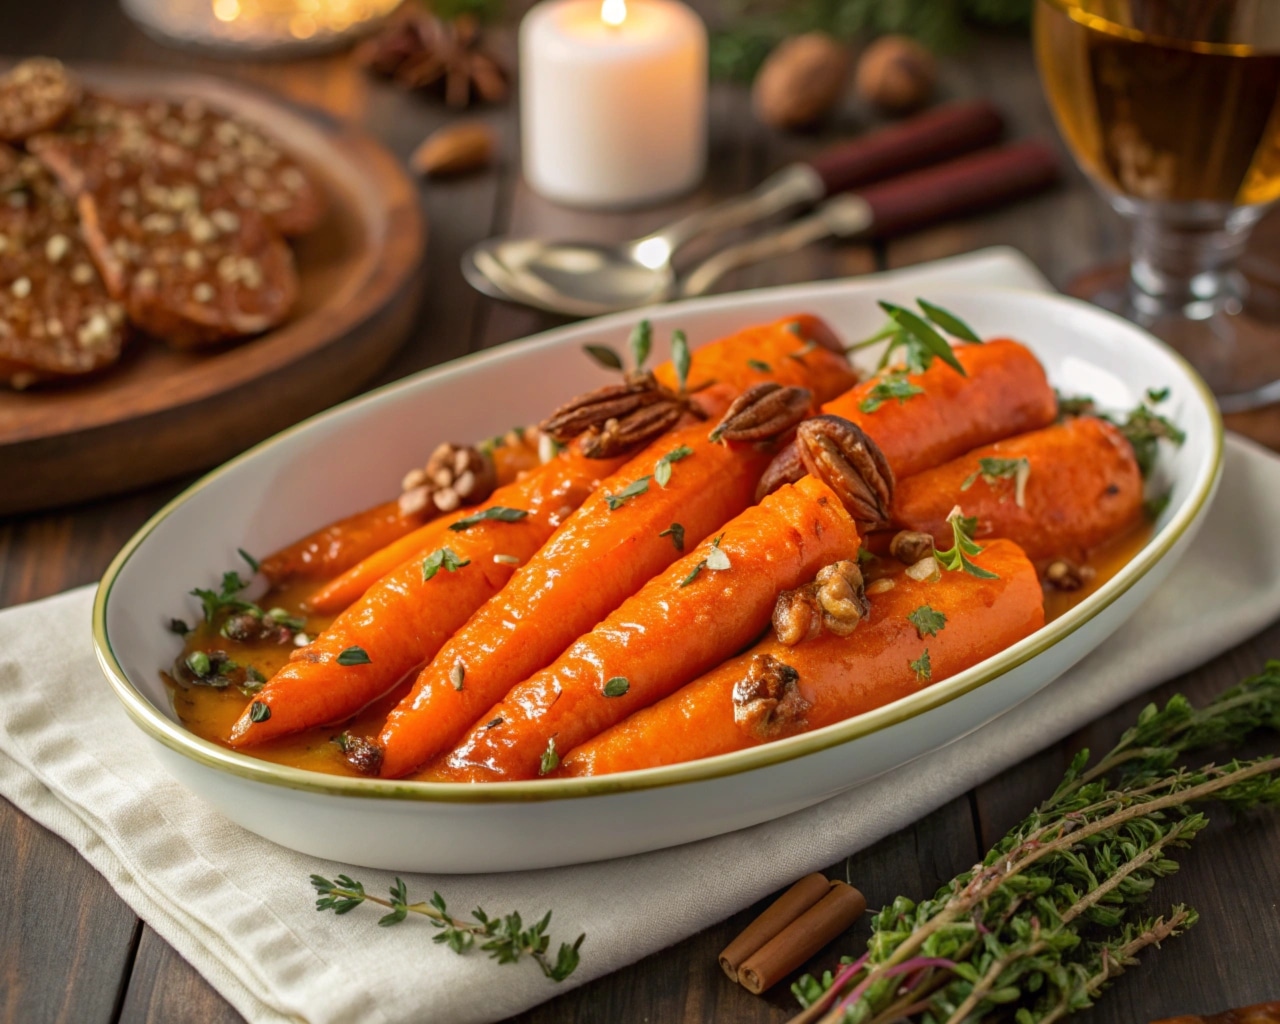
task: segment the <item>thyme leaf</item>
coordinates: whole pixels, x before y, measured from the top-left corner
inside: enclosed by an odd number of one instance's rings
[[[680,552],[683,552],[685,535],[684,527],[679,523],[674,522],[666,529],[659,532],[659,537],[670,536],[675,549]]]
[[[761,360],[752,358],[746,361],[749,367],[759,372],[766,373],[771,372],[771,367],[769,363]]]
[[[543,752],[540,759],[539,775],[544,776],[556,770],[560,763],[560,759],[556,749],[555,736],[549,738],[547,747]]]
[[[461,955],[477,947],[498,964],[515,963],[526,957],[535,962],[546,978],[560,983],[572,975],[580,961],[580,949],[586,934],[582,934],[572,943],[561,943],[554,959],[549,954],[551,940],[548,931],[552,916],[550,911],[529,927],[525,927],[521,915],[517,912],[492,917],[481,908],[474,909],[469,919],[452,916],[440,892],[434,892],[427,902],[410,902],[405,883],[397,876],[387,899],[367,893],[362,883],[343,873],[332,880],[313,874],[309,880],[317,895],[315,910],[342,916],[368,901],[390,911],[378,920],[379,926],[390,927],[405,921],[410,913],[424,917],[438,930],[432,940]]]
[[[237,552],[250,568],[255,575],[260,571],[260,562],[242,548],[237,548]]]
[[[1031,469],[1029,461],[1026,457],[1013,458],[983,457],[978,460],[978,468],[961,483],[960,491],[967,491],[980,476],[989,486],[993,486],[1001,479],[1013,479],[1015,486],[1015,504],[1019,507],[1025,507],[1025,490]]]
[[[629,692],[629,681],[626,677],[620,676],[616,676],[609,679],[605,684],[603,688],[603,693],[605,697],[614,698],[622,696]]]
[[[448,526],[451,531],[460,532],[485,521],[496,521],[508,523],[517,522],[528,516],[529,512],[525,510],[500,506],[491,506],[457,521]]]
[[[679,390],[683,394],[687,389],[688,377],[691,366],[691,355],[686,335],[683,330],[675,330],[672,336],[672,360],[676,371]]]
[[[256,700],[251,703],[249,715],[251,721],[255,723],[260,723],[269,720],[271,716],[271,708],[266,703]]]
[[[605,345],[588,344],[583,346],[584,351],[596,362],[604,368],[623,372],[624,366],[622,359],[615,350]]]
[[[875,413],[887,400],[896,399],[900,405],[915,395],[924,394],[924,389],[909,380],[903,371],[891,371],[883,376],[871,389],[859,404],[860,411],[867,413]]]
[[[433,551],[426,556],[422,563],[422,578],[424,582],[433,579],[442,568],[449,572],[454,572],[470,564],[470,560],[460,558],[451,548],[443,547]]]
[[[964,516],[960,507],[956,506],[949,515],[947,519],[953,530],[953,546],[945,550],[935,550],[935,559],[945,568],[951,571],[963,571],[978,579],[996,579],[998,576],[974,564],[969,557],[980,554],[984,549],[973,540],[973,534],[977,525],[976,518]]]
[[[353,645],[340,652],[336,659],[337,664],[345,666],[351,666],[371,664],[372,660],[368,653],[360,646]]]
[[[235,570],[223,573],[220,591],[208,589],[196,588],[189,592],[201,600],[205,622],[213,623],[220,613],[232,611],[249,611],[261,615],[261,609],[254,603],[242,599],[237,596],[250,585]]]
[[[643,319],[632,329],[628,342],[632,357],[634,367],[638,370],[642,369],[649,356],[652,345],[652,325],[648,319]]]
[[[604,495],[607,506],[610,511],[615,511],[620,508],[629,500],[647,492],[652,476],[646,475],[634,481],[624,489],[612,495],[608,494]]]
[[[653,477],[660,487],[665,489],[670,479],[672,470],[672,464],[694,454],[693,449],[686,445],[681,445],[661,457],[656,464]]]

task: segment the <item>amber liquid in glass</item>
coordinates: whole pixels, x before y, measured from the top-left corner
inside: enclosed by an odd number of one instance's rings
[[[1280,198],[1280,0],[1043,0],[1036,7],[1035,45],[1043,83],[1061,130],[1079,162],[1104,188],[1119,196],[1151,202],[1203,202],[1233,206],[1264,204]]]

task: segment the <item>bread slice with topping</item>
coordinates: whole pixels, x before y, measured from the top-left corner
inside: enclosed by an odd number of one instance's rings
[[[128,331],[122,306],[111,299],[83,241],[74,201],[63,192],[52,175],[36,159],[0,144],[0,381],[20,390],[41,381],[82,376],[108,367],[118,360]]]

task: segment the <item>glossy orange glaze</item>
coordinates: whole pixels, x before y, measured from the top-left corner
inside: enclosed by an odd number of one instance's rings
[[[874,377],[824,405],[824,412],[845,417],[860,426],[879,445],[899,480],[939,465],[982,445],[1050,425],[1057,413],[1056,397],[1037,358],[1021,343],[1001,339],[978,345],[959,345],[953,350],[968,376],[961,376],[939,358],[925,371],[906,378],[924,391],[902,401],[891,398],[869,413],[860,408],[880,379]]]
[[[431,773],[437,778],[471,781],[536,778],[551,743],[562,754],[643,707],[648,706],[749,644],[767,625],[779,591],[807,583],[820,568],[836,560],[856,557],[860,540],[856,526],[836,495],[816,477],[806,477],[794,485],[785,485],[723,526],[718,550],[728,556],[729,567],[716,571],[704,566],[713,546],[706,542],[654,578],[540,672],[514,687]],[[607,682],[616,677],[626,678],[627,692],[613,697],[603,692]]]
[[[921,690],[970,667],[1004,649],[1044,625],[1042,591],[1033,566],[1015,544],[996,539],[974,560],[999,579],[979,579],[961,572],[946,572],[938,581],[916,581],[905,575],[904,566],[886,564],[879,578],[892,581],[892,589],[871,594],[869,616],[846,638],[827,633],[790,647],[779,642],[770,634],[747,652],[729,660],[654,705],[637,712],[568,754],[560,771],[566,775],[598,775],[694,760],[745,748],[841,721]],[[796,717],[776,719],[773,729],[757,729],[753,718],[740,723],[735,713],[734,687],[746,677],[754,658],[769,656],[799,672],[796,686],[807,707],[796,707]],[[922,637],[907,617],[925,604],[947,618],[936,635]],[[924,679],[910,666],[928,650],[930,669]]]
[[[899,481],[891,511],[895,528],[931,533],[940,549],[952,547],[952,530],[946,518],[956,505],[978,520],[975,537],[1001,537],[1016,541],[1034,563],[1062,557],[1077,561],[1104,540],[1125,532],[1142,518],[1143,481],[1130,444],[1113,425],[1094,417],[1077,417],[1053,426],[1006,439],[970,452],[943,465]],[[981,459],[1026,460],[1028,467],[1021,505],[1017,500],[1016,483],[1012,477],[983,478],[979,472]]]
[[[330,524],[261,560],[261,572],[272,584],[280,585],[291,579],[328,580],[347,570],[370,555],[422,526],[427,517],[423,513],[401,514],[398,501],[393,500],[362,511]],[[522,473],[538,465],[537,445],[516,432],[494,447],[491,453],[499,486],[512,482]]]
[[[771,323],[750,327],[724,340],[699,347],[693,351],[688,381],[690,389],[698,390],[712,383],[729,383],[741,390],[766,382],[775,382],[785,386],[802,386],[812,390],[818,402],[824,402],[843,393],[858,381],[840,349],[840,342],[829,326],[819,318],[806,314],[796,314]],[[678,383],[674,368],[669,361],[656,367],[654,372],[659,381],[673,389]]]
[[[682,554],[665,531],[677,521],[684,529],[684,550],[688,550],[747,507],[753,499],[756,483],[773,456],[770,450],[754,445],[711,443],[708,423],[699,422],[664,435],[611,476],[517,573],[506,588],[477,612],[421,672],[409,697],[390,715],[380,738],[384,746],[383,775],[398,778],[456,743],[481,714],[517,683],[536,672]],[[674,463],[665,489],[650,479],[647,490],[611,510],[609,498],[654,472],[658,459],[682,446],[692,453]],[[450,676],[458,662],[465,666],[466,683],[459,691]],[[704,400],[733,393],[722,384],[701,393]]]

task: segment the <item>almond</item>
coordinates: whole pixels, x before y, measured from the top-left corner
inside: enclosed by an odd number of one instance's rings
[[[410,166],[418,173],[430,176],[445,176],[460,175],[484,168],[491,163],[496,149],[496,138],[492,129],[483,122],[471,121],[452,124],[433,132],[416,149],[410,158]]]

